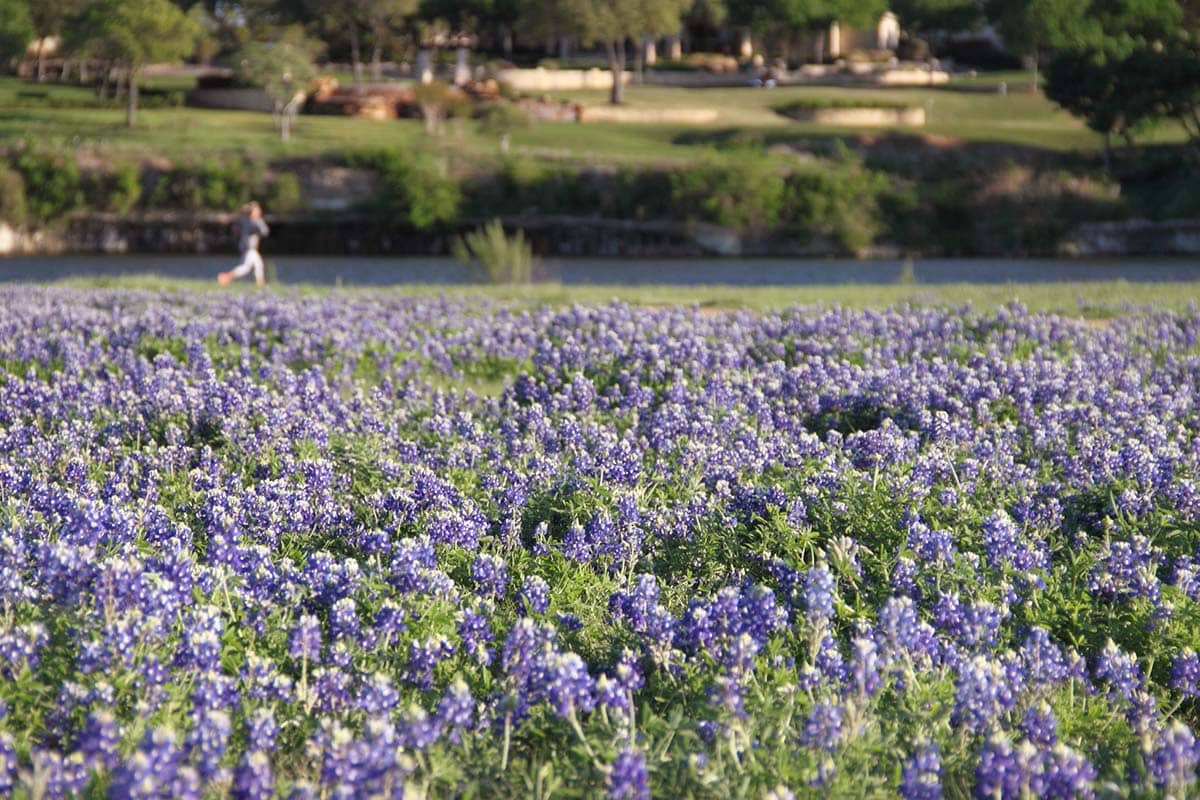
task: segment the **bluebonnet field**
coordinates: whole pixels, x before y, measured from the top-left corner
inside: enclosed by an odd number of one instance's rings
[[[858,312],[809,308],[762,314],[606,306],[532,310],[389,294],[237,295],[5,288],[0,300],[0,795],[149,797],[592,796],[1001,798],[1186,796],[1196,779],[1200,644],[1200,363],[1197,314],[1131,313],[1100,327],[1011,308]]]

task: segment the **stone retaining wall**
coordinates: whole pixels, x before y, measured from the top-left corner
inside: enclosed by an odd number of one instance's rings
[[[656,124],[711,124],[718,120],[718,110],[711,108],[687,109],[664,109],[603,106],[583,106],[578,109],[578,122],[606,122]]]
[[[786,116],[801,122],[832,126],[862,127],[923,126],[926,121],[926,110],[920,107],[902,108],[863,107],[859,108],[822,108],[789,110]]]
[[[1200,219],[1181,219],[1164,221],[1132,220],[1120,222],[1092,223],[1080,225],[1067,243],[1061,248],[1064,255],[1090,257],[1142,255],[1200,255]]]
[[[517,91],[522,92],[538,93],[554,91],[571,91],[589,89],[607,90],[612,88],[613,80],[611,71],[593,68],[588,70],[550,70],[540,67],[531,69],[510,69],[500,70],[496,76],[499,81],[507,84]],[[628,85],[631,75],[627,72],[623,74],[623,81]]]

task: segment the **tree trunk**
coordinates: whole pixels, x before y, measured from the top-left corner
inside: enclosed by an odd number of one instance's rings
[[[382,79],[382,65],[381,61],[382,53],[384,31],[378,27],[374,27],[372,33],[372,54],[371,67],[372,81],[379,83]]]
[[[361,84],[363,76],[363,66],[361,56],[359,33],[358,28],[356,24],[351,24],[350,29],[350,37],[352,64],[355,84]]]
[[[79,85],[86,85],[89,83],[90,75],[90,68],[88,58],[81,58],[79,65]]]
[[[1030,92],[1038,92],[1039,76],[1039,57],[1037,52],[1035,51],[1031,58],[1031,81],[1029,89]]]
[[[69,59],[64,58],[61,67],[59,79],[62,84],[68,82],[71,72],[71,63]]]
[[[128,91],[126,117],[127,126],[132,127],[136,124],[138,97],[138,89],[137,68],[130,67],[128,77]]]
[[[605,43],[606,51],[613,80],[610,95],[610,104],[619,105],[623,103],[624,90],[625,42],[621,41],[609,41]]]
[[[39,83],[44,83],[46,79],[46,69],[44,49],[45,43],[45,36],[43,35],[38,39],[38,43],[36,59],[36,81]]]

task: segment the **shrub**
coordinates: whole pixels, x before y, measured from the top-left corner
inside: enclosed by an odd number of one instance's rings
[[[456,102],[456,90],[444,81],[435,80],[428,83],[417,83],[414,87],[414,99],[420,110],[425,126],[426,133],[432,135],[440,135],[443,130],[443,122],[453,106]]]
[[[479,121],[479,128],[483,134],[496,137],[500,143],[500,151],[507,154],[512,131],[530,126],[530,115],[517,104],[505,102],[495,102],[485,105],[480,114]]]
[[[0,221],[14,227],[18,227],[24,224],[26,220],[26,201],[24,180],[19,173],[0,164]]]
[[[261,190],[264,169],[261,162],[247,158],[226,161],[209,160],[177,168],[159,175],[147,204],[155,208],[165,208],[195,211],[206,210],[232,211],[254,198]]]
[[[760,155],[717,160],[712,160],[676,171],[671,177],[671,195],[673,207],[688,219],[733,227],[743,231],[762,231],[771,229],[779,219],[784,197],[784,179],[770,161]]]
[[[26,150],[18,155],[13,164],[24,180],[27,211],[34,220],[44,222],[61,217],[81,207],[85,203],[80,172],[73,159],[64,155],[32,150]]]
[[[272,212],[281,213],[294,212],[304,207],[303,191],[299,180],[293,173],[278,173],[270,183],[267,195],[264,199],[264,203]]]
[[[517,231],[512,237],[508,236],[499,220],[494,220],[483,227],[456,239],[451,247],[455,258],[472,269],[477,279],[491,284],[516,283],[527,283],[532,279],[533,259],[532,250],[521,231]]]
[[[350,164],[375,170],[381,178],[381,191],[369,204],[379,214],[403,218],[417,229],[427,229],[439,223],[450,222],[458,218],[462,197],[461,188],[458,181],[447,173],[443,164],[435,160],[399,150],[375,150],[352,155],[348,160]]]
[[[141,174],[137,166],[129,163],[116,164],[110,173],[104,177],[105,192],[100,202],[93,205],[105,210],[119,214],[127,214],[137,206],[142,194]]]
[[[801,169],[790,175],[786,182],[783,225],[810,235],[827,236],[849,251],[858,252],[871,245],[883,227],[880,200],[890,185],[884,175],[865,169],[858,160],[843,156],[842,160],[826,165]]]

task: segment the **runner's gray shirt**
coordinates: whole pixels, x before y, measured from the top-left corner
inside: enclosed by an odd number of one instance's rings
[[[269,228],[262,219],[253,219],[247,216],[238,217],[239,249],[243,254],[251,250],[257,251],[261,237],[269,236]]]

